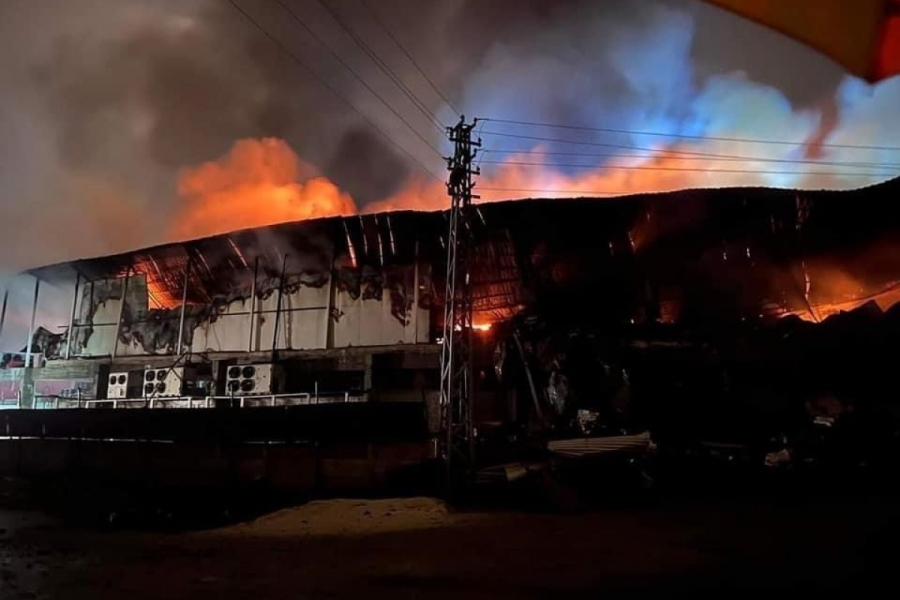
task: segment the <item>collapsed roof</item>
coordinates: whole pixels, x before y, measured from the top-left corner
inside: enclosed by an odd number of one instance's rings
[[[900,179],[876,186],[848,192],[802,192],[766,189],[710,189],[633,196],[614,199],[524,200],[479,205],[470,223],[477,241],[473,270],[477,318],[501,320],[531,306],[575,316],[603,315],[617,318],[652,317],[662,308],[664,318],[740,317],[770,311],[814,311],[816,305],[859,299],[891,290],[900,279],[900,252],[886,252],[900,237],[900,206],[897,202]],[[440,305],[444,280],[447,213],[406,211],[285,223],[98,258],[85,259],[29,270],[31,275],[53,284],[63,285],[140,273],[147,276],[151,308],[178,305],[184,293],[185,270],[190,263],[186,299],[191,304],[208,303],[258,272],[297,274],[337,269],[379,269],[418,261],[432,266],[435,297]]]

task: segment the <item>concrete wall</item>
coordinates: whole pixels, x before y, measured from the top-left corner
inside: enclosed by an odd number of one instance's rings
[[[90,361],[55,361],[42,368],[24,368],[0,369],[0,399],[6,400],[6,405],[19,394],[22,407],[33,407],[35,398],[60,396],[76,398],[80,396],[86,399],[96,397],[97,377],[102,367],[101,363]]]
[[[12,368],[8,369],[0,369],[0,401],[4,400],[9,401],[16,399],[17,395],[22,392],[25,385],[25,376],[28,369],[22,368]]]
[[[202,445],[26,439],[0,440],[0,476],[36,476],[89,474],[122,482],[199,487],[224,487],[265,481],[275,489],[297,491],[358,490],[389,487],[391,474],[405,468],[421,465],[433,457],[434,446],[431,442],[342,445],[320,449],[288,445],[222,447],[217,445]]]
[[[97,393],[97,378],[102,367],[100,363],[92,361],[60,361],[48,363],[44,368],[33,370],[34,385],[33,394],[35,398],[56,396],[72,398],[95,398]]]

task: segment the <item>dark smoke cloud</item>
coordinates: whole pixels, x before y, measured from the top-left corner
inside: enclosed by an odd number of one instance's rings
[[[340,143],[332,156],[323,168],[323,174],[331,180],[342,182],[344,187],[358,203],[362,204],[388,197],[396,193],[411,172],[410,166],[393,152],[385,152],[385,145],[381,138],[366,129],[359,128],[348,132],[342,136]]]
[[[55,235],[52,243],[5,263],[17,267],[75,256],[110,252],[162,241],[164,226],[178,208],[173,186],[178,169],[221,157],[238,138],[271,136],[284,138],[305,161],[318,166],[363,204],[387,195],[419,168],[292,61],[223,0],[82,0],[76,11],[68,0],[6,0],[1,7],[0,36],[3,40],[0,148],[4,157],[2,206],[11,213],[6,252],[48,230],[56,234],[78,229],[79,235]],[[761,44],[801,56],[798,64],[818,82],[815,95],[832,85],[837,72],[830,63],[736,22],[721,11],[682,0],[472,0],[367,2],[388,23],[455,106],[475,115],[525,116],[544,120],[597,125],[598,119],[634,127],[690,122],[690,99],[703,80],[736,68],[780,89],[801,103],[812,100],[792,91],[805,79],[791,75]],[[271,0],[242,0],[241,5],[430,169],[440,172],[443,163]],[[435,145],[442,143],[437,133],[361,51],[316,0],[294,0],[287,3],[377,91]],[[378,26],[358,0],[329,0],[329,5],[371,44],[435,113],[448,122],[453,115]],[[659,64],[649,50],[667,45],[691,55],[688,63]],[[142,228],[123,228],[118,224],[129,217],[140,220]]]
[[[270,42],[223,0],[5,0],[0,6],[0,262],[7,272],[43,263],[127,250],[161,242],[180,206],[175,187],[179,169],[221,158],[241,137],[279,137],[363,204],[390,194],[421,169]],[[679,0],[367,0],[458,110],[467,114],[697,134],[713,133],[816,140],[816,155],[837,161],[844,157],[823,143],[896,144],[900,85],[892,81],[875,88],[842,77],[839,68],[797,44],[701,3]],[[443,162],[271,0],[237,0],[262,24],[434,173],[443,171]],[[433,145],[442,144],[439,134],[342,30],[316,0],[284,0]],[[448,123],[456,117],[373,20],[360,0],[325,0],[384,58],[428,108]],[[701,180],[724,184],[816,185],[823,182],[801,177]],[[873,154],[859,160],[898,162],[896,155]],[[711,146],[712,151],[750,152],[754,149]],[[831,102],[839,108],[824,120],[821,108]],[[866,182],[834,180],[841,188]]]
[[[165,225],[176,212],[175,180],[179,169],[222,156],[238,138],[271,136],[285,138],[305,161],[320,165],[341,162],[348,151],[356,162],[362,158],[351,142],[360,137],[361,119],[286,56],[227,3],[219,0],[160,1],[128,0],[81,2],[76,13],[65,0],[48,0],[40,4],[47,10],[34,11],[32,2],[14,0],[4,3],[0,34],[13,50],[3,54],[3,72],[13,76],[3,82],[1,154],[12,159],[3,168],[3,207],[14,211],[9,227],[25,233],[13,236],[9,249],[22,247],[24,239],[48,232],[71,231],[27,255],[3,262],[18,267],[90,254],[111,252],[163,241]],[[287,43],[298,37],[268,2],[244,0],[248,10]],[[291,47],[321,73],[334,68],[329,57],[308,44]],[[395,151],[373,137],[366,146],[373,156],[390,157]],[[346,81],[334,85],[356,102],[360,92]],[[365,186],[347,169],[347,183],[359,189]],[[399,182],[406,168],[391,165]],[[133,228],[121,227],[129,219],[141,225]],[[30,39],[40,31],[42,42]]]

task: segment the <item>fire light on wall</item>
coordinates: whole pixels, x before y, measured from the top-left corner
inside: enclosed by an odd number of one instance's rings
[[[490,331],[492,327],[492,323],[475,323],[471,326],[473,330],[479,332],[485,332]],[[455,328],[456,331],[461,331],[461,328],[458,324]]]

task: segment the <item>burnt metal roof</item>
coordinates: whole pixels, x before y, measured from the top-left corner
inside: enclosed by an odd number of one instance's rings
[[[657,288],[679,287],[682,298],[710,292],[716,303],[726,299],[753,311],[769,302],[797,302],[802,293],[794,270],[801,259],[814,270],[818,262],[831,268],[850,269],[858,279],[873,283],[900,280],[900,259],[897,252],[860,264],[860,257],[873,243],[900,238],[899,179],[884,184],[850,192],[803,192],[763,189],[697,190],[609,199],[527,200],[481,204],[470,224],[478,242],[473,265],[476,312],[492,320],[503,319],[536,302],[549,302],[560,310],[614,310],[634,304],[650,282]],[[185,269],[190,264],[188,302],[206,302],[252,276],[257,264],[261,273],[277,276],[284,263],[287,274],[341,268],[386,267],[411,264],[417,259],[432,266],[435,300],[442,302],[448,213],[402,211],[312,220],[268,226],[97,258],[85,259],[33,269],[27,273],[54,284],[119,277],[131,272],[147,275],[152,305],[167,306],[179,302],[184,291]],[[576,291],[580,306],[568,308]]]

